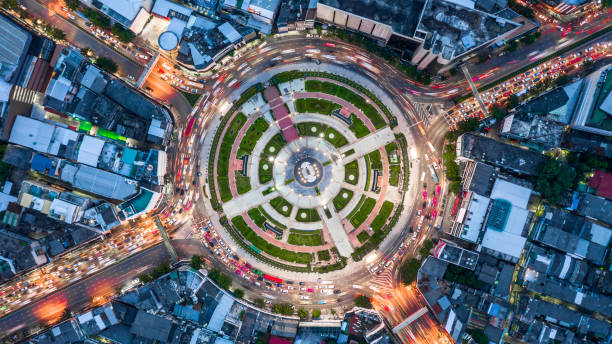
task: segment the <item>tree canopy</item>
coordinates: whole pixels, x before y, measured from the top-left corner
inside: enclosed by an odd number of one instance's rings
[[[197,270],[201,269],[204,263],[204,262],[201,256],[197,255],[193,255],[190,261],[190,266],[195,269]]]
[[[566,164],[555,159],[549,159],[538,166],[538,172],[539,174],[534,189],[541,194],[543,198],[553,204],[558,204],[562,201],[565,190],[572,186],[576,175],[575,171]]]
[[[272,310],[273,313],[287,315],[292,315],[294,311],[293,312],[293,307],[291,304],[287,303],[279,303],[273,305]]]
[[[416,280],[421,263],[418,259],[413,258],[406,261],[400,268],[400,275],[401,279],[404,284],[410,284]]]
[[[222,288],[228,290],[231,286],[232,282],[231,278],[215,269],[211,269],[208,274],[208,277],[215,282]]]
[[[105,71],[112,74],[116,73],[118,70],[118,65],[113,60],[103,57],[99,57],[95,60],[94,64],[96,65]]]
[[[370,298],[364,295],[358,295],[360,296],[355,297],[354,302],[357,307],[360,307],[369,309],[373,308]]]
[[[233,292],[234,297],[238,298],[239,299],[243,298],[245,293],[242,289],[236,288]]]
[[[321,310],[317,309],[313,309],[312,311],[312,315],[313,319],[317,319],[320,318],[321,314]]]

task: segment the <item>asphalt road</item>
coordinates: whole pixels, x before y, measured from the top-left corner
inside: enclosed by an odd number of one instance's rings
[[[143,67],[130,60],[99,41],[96,38],[85,32],[65,19],[48,9],[40,3],[34,0],[20,0],[21,4],[27,7],[27,12],[36,17],[40,18],[45,22],[64,31],[66,35],[67,40],[74,43],[79,47],[89,47],[98,56],[105,57],[113,60],[118,64],[120,73],[133,76],[136,81],[143,70]]]
[[[117,289],[146,270],[169,260],[170,256],[163,245],[159,244],[149,249],[134,255],[88,278],[79,281],[57,292],[46,298],[28,305],[0,319],[0,337],[7,336],[17,333],[22,329],[38,326],[47,326],[59,320],[66,309],[76,313],[85,309],[92,304],[94,297],[108,297],[114,295]]]

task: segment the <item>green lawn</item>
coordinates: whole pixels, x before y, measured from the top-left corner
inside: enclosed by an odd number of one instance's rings
[[[279,222],[265,211],[262,206],[259,206],[258,209],[264,217],[274,225],[284,230],[288,228],[287,227]]]
[[[358,164],[356,160],[353,161],[345,165],[345,177],[344,181],[350,184],[355,185],[357,184],[359,176],[359,171]],[[349,177],[351,175],[355,176],[353,180],[350,180]]]
[[[229,181],[228,177],[229,173],[229,160],[232,146],[236,139],[237,134],[245,123],[247,118],[244,114],[238,113],[230,123],[224,136],[221,142],[217,164],[217,179],[221,201],[226,202],[232,199],[231,192],[229,186]]]
[[[392,186],[398,186],[400,173],[401,171],[401,166],[398,164],[394,164],[389,166],[389,184]]]
[[[370,165],[372,169],[377,169],[382,170],[382,164],[381,155],[379,150],[375,150],[368,154],[369,159],[370,161]]]
[[[334,147],[338,148],[343,146],[347,144],[348,140],[339,132],[333,128],[331,127],[327,127],[324,136],[327,141],[331,143]]]
[[[296,125],[298,133],[302,136],[318,136],[322,129],[322,124],[313,122],[304,122]]]
[[[272,171],[273,164],[269,160],[270,157],[274,158],[280,150],[286,143],[280,133],[273,136],[270,140],[266,145],[261,155],[258,170],[259,178],[259,182],[263,184],[271,180],[273,176]],[[268,166],[267,170],[264,169],[264,166]]]
[[[307,235],[303,234],[289,233],[288,243],[290,244],[300,246],[317,246],[322,245],[322,241],[320,233],[313,234]]]
[[[271,256],[276,257],[282,260],[304,264],[309,264],[313,258],[312,254],[308,253],[291,251],[279,248],[280,247],[274,245],[257,235],[247,224],[241,216],[236,216],[231,221],[235,228],[240,232],[243,237],[255,247],[260,250],[263,251]]]
[[[329,261],[331,258],[329,251],[330,250],[323,250],[317,252],[317,256],[319,261]]]
[[[300,222],[313,222],[320,221],[320,218],[315,208],[302,208],[300,209],[299,209],[296,216],[296,220]],[[305,216],[303,215],[301,214],[305,214]]]
[[[364,230],[357,235],[357,239],[358,239],[360,243],[363,243],[367,241],[370,237],[370,235]]]
[[[368,197],[363,203],[359,209],[350,219],[351,224],[357,229],[367,218],[372,211],[376,203],[376,200]]]
[[[188,92],[182,91],[179,92],[186,98],[189,103],[191,107],[194,107],[198,100],[201,96],[201,94],[196,94]]]
[[[237,171],[235,171],[235,179],[237,191],[238,194],[243,194],[251,190],[250,179],[251,178],[243,176],[241,172]]]
[[[363,122],[363,121],[353,114],[352,116],[351,114],[351,123],[350,128],[353,132],[357,138],[360,138],[370,134],[370,130],[368,128]]]
[[[300,113],[317,113],[326,115],[330,115],[334,110],[342,108],[341,106],[333,102],[327,100],[314,98],[303,98],[295,100],[296,111]]]
[[[372,229],[376,231],[381,229],[390,215],[393,209],[394,205],[395,204],[389,201],[384,201],[380,210],[377,216],[375,217],[370,226]]]
[[[252,208],[254,209],[250,209],[247,213],[248,215],[258,227],[263,228],[264,228],[264,222],[266,221],[266,217],[260,212],[258,208]]]
[[[338,212],[345,208],[348,203],[349,203],[353,196],[353,191],[343,188],[340,191],[333,200],[333,203],[335,208]],[[343,197],[346,193],[347,197]]]
[[[344,87],[328,82],[313,80],[307,80],[305,84],[305,90],[311,92],[320,92],[330,94],[338,97],[354,105],[362,111],[370,120],[375,127],[375,128],[379,129],[387,125],[384,119],[372,105],[364,98]]]
[[[269,127],[268,123],[261,117],[256,119],[254,123],[249,127],[244,136],[240,144],[238,155],[239,156],[246,154],[250,154],[258,141],[262,135]]]
[[[280,196],[278,196],[270,201],[270,205],[278,212],[284,216],[289,217],[291,213],[293,206],[293,205]],[[282,209],[286,206],[286,210]]]

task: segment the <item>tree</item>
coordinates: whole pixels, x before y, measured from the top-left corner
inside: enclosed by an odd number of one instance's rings
[[[73,11],[77,10],[80,6],[80,4],[79,0],[64,0],[64,2],[66,6],[67,7]]]
[[[3,0],[2,3],[2,7],[9,10],[16,10],[19,8],[19,4],[17,0]]]
[[[490,340],[489,339],[483,331],[478,329],[468,329],[466,332],[473,338],[476,343],[481,344],[489,344]]]
[[[138,276],[139,281],[144,284],[146,284],[152,281],[153,280],[150,275],[145,273]]]
[[[118,70],[118,65],[113,60],[103,57],[99,57],[95,60],[94,64],[96,65],[105,71],[112,74],[116,73]]]
[[[428,255],[429,255],[429,253],[434,246],[433,242],[430,238],[423,243],[423,245],[419,251],[420,255],[424,257]]]
[[[602,6],[605,8],[611,8],[612,6],[612,0],[602,0]]]
[[[373,308],[370,298],[364,295],[360,295],[356,297],[355,298],[354,300],[355,306],[364,308],[371,309]]]
[[[513,40],[508,43],[508,47],[507,50],[511,52],[516,51],[518,47],[518,42],[515,40]]]
[[[193,255],[190,262],[190,266],[196,270],[200,270],[202,267],[204,262],[201,256],[197,255]]]
[[[308,315],[308,311],[304,310],[306,309],[300,308],[298,311],[298,316],[303,320],[307,319]]]
[[[287,315],[292,315],[294,312],[293,307],[291,304],[287,303],[279,303],[273,305],[272,310],[273,313]]]
[[[92,9],[89,7],[85,7],[82,12],[85,16],[89,18],[92,23],[97,26],[104,29],[109,29],[110,27],[110,22],[109,18],[97,11]]]
[[[245,293],[244,292],[242,289],[236,288],[235,290],[234,288],[233,294],[235,298],[239,299],[243,298]]]
[[[539,174],[534,189],[538,192],[548,201],[554,204],[559,204],[563,199],[563,192],[572,185],[576,175],[575,171],[565,164],[555,159],[549,159],[538,166],[538,172]]]
[[[265,301],[261,298],[255,298],[257,299],[253,299],[255,300],[253,301],[256,306],[263,309],[265,306]]]
[[[507,112],[506,108],[504,108],[496,104],[495,104],[491,106],[489,110],[489,114],[493,117],[498,121],[502,120],[505,116],[506,116]]]
[[[65,39],[66,36],[64,32],[60,29],[56,28],[52,28],[49,33],[49,34],[53,39],[58,40],[60,41]]]
[[[508,107],[511,108],[516,108],[519,104],[519,98],[516,94],[512,94],[509,99],[508,102]]]
[[[400,275],[401,279],[404,284],[410,284],[416,280],[421,263],[418,259],[412,258],[403,264],[400,269]]]
[[[222,288],[228,290],[231,286],[232,282],[231,278],[215,269],[211,269],[208,274],[208,277],[216,283]]]
[[[459,181],[452,181],[449,188],[451,192],[455,193],[453,194],[458,194],[461,190],[461,182]]]
[[[567,84],[569,81],[570,80],[568,75],[564,74],[561,74],[555,81],[555,82],[557,86],[561,86]]]
[[[124,27],[117,23],[115,23],[112,27],[111,32],[118,37],[119,40],[124,43],[128,43],[132,41],[135,37],[135,34],[131,31],[124,28]]]
[[[317,319],[320,318],[321,314],[321,310],[317,309],[313,309],[312,311],[312,315],[313,319]]]

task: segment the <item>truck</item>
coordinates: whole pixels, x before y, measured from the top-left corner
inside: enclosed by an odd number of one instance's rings
[[[439,183],[438,177],[434,168],[433,165],[429,165],[429,168],[432,178],[436,184]]]

